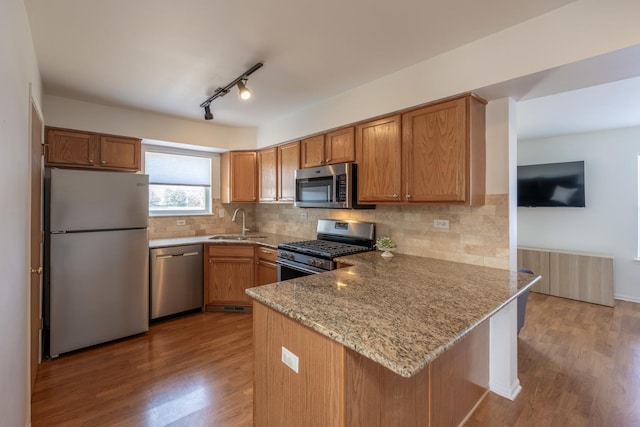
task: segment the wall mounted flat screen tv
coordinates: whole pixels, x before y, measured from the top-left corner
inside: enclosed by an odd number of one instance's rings
[[[576,161],[572,162],[555,163],[517,166],[517,192],[518,206],[529,207],[585,207],[584,161]]]

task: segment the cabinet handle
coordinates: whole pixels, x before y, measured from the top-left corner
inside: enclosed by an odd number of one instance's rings
[[[106,161],[104,160],[103,159],[100,163],[104,165],[105,163],[106,165]]]
[[[321,160],[317,163],[321,165],[323,164],[323,161]]]
[[[397,193],[394,193],[392,196],[392,197],[397,199],[399,196]]]
[[[89,164],[93,164],[94,162],[93,158],[92,160],[91,158],[88,162]]]
[[[408,200],[412,199],[412,196],[409,194],[408,194],[404,197]]]
[[[332,160],[329,158],[327,158],[326,161],[328,163]]]

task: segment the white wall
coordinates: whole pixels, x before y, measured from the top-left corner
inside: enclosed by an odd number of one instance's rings
[[[640,43],[637,19],[640,14],[640,2],[629,0],[582,0],[440,55],[338,95],[328,100],[274,121],[258,129],[258,146],[262,147],[299,138],[306,135],[461,93],[477,89],[600,55]]]
[[[30,176],[29,169],[30,143],[30,83],[34,99],[39,108],[41,97],[41,84],[23,0],[2,0],[0,6],[0,105],[0,212],[0,290],[0,426],[24,426],[28,424],[30,407],[29,372],[29,256]]]
[[[57,96],[45,95],[43,102],[46,125],[89,131],[117,134],[127,136],[221,149],[250,149],[256,147],[256,128],[246,128],[222,126],[202,120],[198,121],[178,118],[160,114],[75,100]]]
[[[585,160],[585,176],[586,208],[518,208],[518,245],[614,255],[615,298],[640,302],[640,263],[633,260],[637,257],[638,241],[638,157],[640,151],[640,126],[615,130],[571,135],[535,140],[518,141],[518,164],[546,163],[579,160]]]

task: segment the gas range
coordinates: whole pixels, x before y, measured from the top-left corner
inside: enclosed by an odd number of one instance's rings
[[[285,280],[292,278],[332,270],[337,267],[334,258],[372,250],[375,242],[375,224],[362,222],[320,219],[317,226],[317,240],[309,240],[278,244],[278,280]]]

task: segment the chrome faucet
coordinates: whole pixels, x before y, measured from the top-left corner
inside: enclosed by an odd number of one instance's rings
[[[245,236],[246,231],[250,231],[250,229],[246,228],[246,213],[244,209],[238,208],[234,211],[232,218],[232,222],[236,222],[236,219],[238,212],[242,212],[242,236]]]

